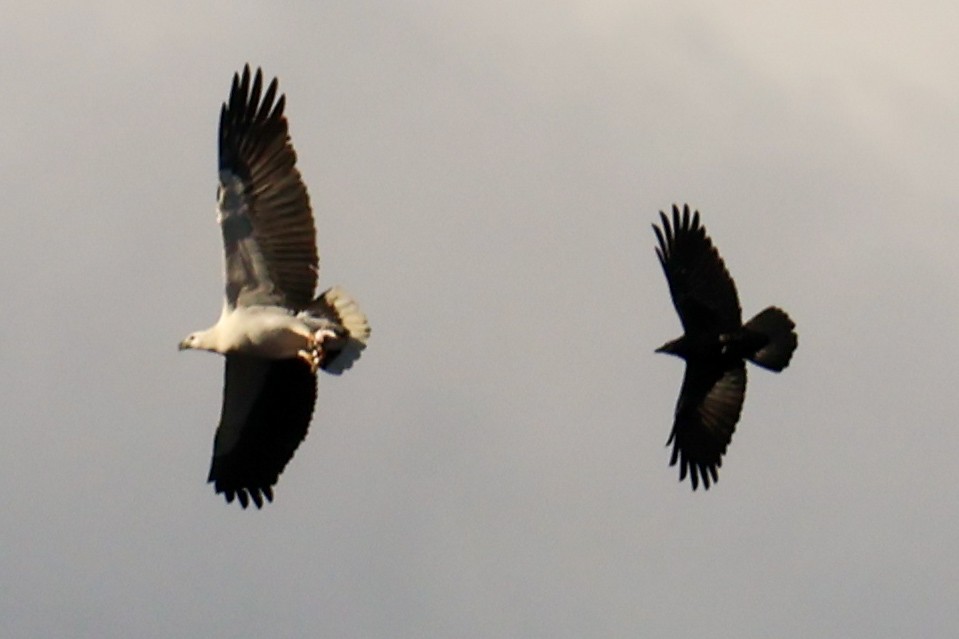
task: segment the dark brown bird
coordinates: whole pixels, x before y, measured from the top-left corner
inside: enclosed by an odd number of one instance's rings
[[[687,204],[681,212],[674,204],[672,221],[661,211],[662,230],[653,224],[658,243],[657,254],[667,279],[674,304],[684,328],[683,335],[656,350],[683,358],[686,362],[685,375],[676,408],[674,425],[667,444],[673,444],[670,466],[680,463],[680,481],[689,474],[694,491],[701,478],[705,489],[718,480],[718,470],[740,416],[745,394],[746,380],[745,359],[777,373],[787,366],[798,343],[794,323],[783,310],[770,306],[743,325],[736,288],[721,258],[700,223],[698,210],[691,215]]]

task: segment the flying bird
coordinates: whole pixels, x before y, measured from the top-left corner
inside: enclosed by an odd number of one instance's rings
[[[192,333],[179,344],[179,348],[211,351],[225,355],[225,377],[221,418],[215,435],[209,481],[230,503],[236,498],[245,509],[251,501],[259,508],[273,497],[273,486],[307,432],[316,402],[316,374],[319,369],[337,375],[349,368],[365,348],[370,332],[368,321],[353,299],[336,286],[314,298],[319,268],[314,222],[307,191],[298,171],[284,111],[285,95],[277,96],[278,81],[274,78],[264,92],[261,69],[252,77],[249,66],[233,77],[229,100],[221,106],[219,129],[219,173],[217,219],[223,235],[225,296],[219,321],[209,329]]]
[[[672,221],[661,211],[662,229],[652,225],[659,245],[656,251],[668,283],[672,299],[684,329],[682,336],[663,345],[657,351],[681,357],[686,361],[686,369],[675,412],[674,424],[666,446],[673,444],[670,465],[680,464],[680,482],[689,474],[694,491],[702,479],[705,490],[718,480],[718,470],[740,416],[746,389],[745,359],[777,373],[788,365],[798,342],[794,323],[782,309],[770,306],[743,325],[737,292],[733,281],[700,221],[698,210],[691,215],[687,204],[681,211],[673,205]]]

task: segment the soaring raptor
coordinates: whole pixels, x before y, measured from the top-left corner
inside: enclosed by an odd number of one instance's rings
[[[273,498],[273,487],[308,430],[316,398],[316,373],[319,368],[331,374],[342,374],[360,355],[371,333],[366,318],[352,299],[336,286],[314,298],[318,269],[314,221],[307,192],[297,168],[284,111],[285,96],[277,96],[278,81],[274,78],[264,92],[261,70],[252,77],[248,64],[241,74],[234,74],[229,100],[221,107],[219,129],[219,173],[217,217],[222,232],[224,251],[225,297],[219,321],[207,330],[191,333],[178,347],[211,351],[225,355],[225,379],[221,417],[215,436],[209,480],[228,502],[238,499],[245,509],[251,500],[258,508]]]
[[[680,481],[689,474],[694,491],[701,479],[705,489],[718,480],[718,469],[739,419],[745,395],[746,379],[745,359],[777,373],[787,366],[797,345],[795,325],[784,311],[775,307],[768,307],[743,325],[736,288],[721,258],[700,223],[698,210],[691,215],[687,204],[681,211],[673,205],[672,221],[661,211],[662,229],[653,226],[659,245],[656,251],[669,285],[670,292],[685,334],[656,350],[674,355],[686,360],[686,369],[675,412],[675,420],[667,445],[673,444],[670,466],[680,462]]]

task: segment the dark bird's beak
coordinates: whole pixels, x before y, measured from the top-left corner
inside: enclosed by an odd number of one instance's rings
[[[663,353],[677,355],[678,353],[678,348],[682,338],[670,341],[664,344],[660,347],[654,350],[657,353]]]
[[[189,340],[185,339],[178,344],[178,350],[180,351],[188,349],[188,341]]]

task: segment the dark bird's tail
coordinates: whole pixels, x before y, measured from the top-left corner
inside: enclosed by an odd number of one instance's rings
[[[776,372],[783,370],[789,363],[798,342],[796,333],[794,332],[795,324],[783,310],[776,307],[768,307],[746,323],[744,327],[747,331],[751,331],[762,335],[767,339],[766,344],[748,358],[755,364]]]

